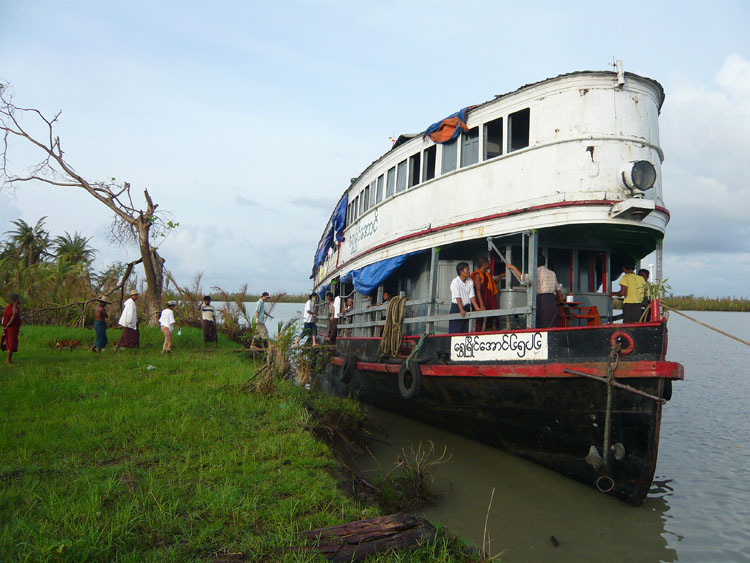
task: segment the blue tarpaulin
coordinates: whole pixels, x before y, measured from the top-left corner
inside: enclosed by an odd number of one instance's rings
[[[327,256],[328,251],[331,246],[333,241],[334,231],[333,225],[326,234],[323,240],[317,250],[315,256],[314,265],[318,266],[324,262]]]
[[[360,269],[350,271],[346,275],[341,277],[340,281],[347,283],[349,277],[353,282],[356,291],[362,294],[369,295],[403,264],[408,258],[426,251],[417,251],[381,261],[364,267]]]
[[[348,194],[345,194],[343,198],[339,203],[334,212],[333,217],[333,225],[337,242],[343,242],[344,239],[343,232],[346,225],[346,216],[348,201]]]
[[[332,219],[332,225],[327,232],[315,254],[314,260],[313,277],[314,275],[314,269],[325,261],[329,250],[334,244],[334,234],[336,242],[340,243],[344,241],[343,231],[346,225],[346,215],[348,200],[348,194],[346,194],[336,207]]]

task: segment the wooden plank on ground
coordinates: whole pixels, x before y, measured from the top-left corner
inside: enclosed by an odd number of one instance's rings
[[[308,540],[316,542],[316,546],[302,546],[291,549],[295,551],[318,552],[331,561],[337,562],[360,561],[373,553],[406,548],[415,548],[435,538],[436,530],[427,520],[400,513],[376,518],[356,521],[332,527],[316,529],[301,533]]]

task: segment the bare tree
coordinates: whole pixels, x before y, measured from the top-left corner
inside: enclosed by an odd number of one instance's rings
[[[55,133],[55,127],[60,117],[61,111],[49,118],[36,108],[25,108],[15,105],[7,84],[0,81],[0,130],[3,134],[3,141],[0,153],[0,187],[14,188],[26,182],[37,181],[62,188],[77,188],[82,189],[109,208],[115,214],[111,231],[112,239],[120,243],[133,242],[138,244],[147,285],[145,296],[146,311],[151,324],[157,323],[155,313],[161,309],[162,290],[164,283],[164,260],[157,252],[158,246],[153,243],[153,237],[162,236],[177,225],[156,215],[158,204],[154,203],[147,189],[143,190],[145,206],[135,206],[129,182],[118,182],[114,177],[107,181],[88,181],[65,159],[60,139]],[[41,160],[19,174],[10,169],[8,156],[11,143],[15,140],[31,144],[41,153]],[[32,135],[31,130],[40,132]]]

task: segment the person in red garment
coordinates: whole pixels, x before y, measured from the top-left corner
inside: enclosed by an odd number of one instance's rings
[[[0,347],[3,351],[7,351],[7,364],[12,364],[12,359],[13,353],[18,351],[18,337],[21,324],[20,306],[21,302],[20,296],[12,293],[10,302],[5,308],[3,312],[2,325],[2,334],[0,337]]]
[[[498,289],[496,283],[500,276],[493,277],[489,271],[490,267],[490,261],[485,257],[479,257],[477,261],[478,267],[471,275],[480,309],[481,310],[493,310],[497,309],[497,297]],[[488,318],[486,319],[476,319],[476,331],[491,330],[495,328],[495,318]]]

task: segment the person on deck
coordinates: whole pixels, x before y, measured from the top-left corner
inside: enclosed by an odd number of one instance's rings
[[[456,266],[457,276],[450,284],[451,298],[450,314],[460,313],[462,318],[449,321],[449,334],[469,332],[469,320],[464,318],[467,311],[474,309],[479,310],[479,305],[476,299],[474,285],[470,277],[470,269],[467,262],[461,262]]]
[[[551,270],[546,267],[546,258],[542,255],[538,255],[537,262],[536,281],[537,285],[536,290],[536,328],[548,328],[556,326],[558,303],[562,301],[562,294],[554,271]],[[528,283],[529,279],[528,274],[523,275],[515,266],[508,264],[508,268],[515,272],[518,277]]]
[[[643,309],[648,311],[643,318],[645,322],[649,322],[651,319],[651,310],[650,312],[651,299],[648,297],[646,289],[650,277],[650,273],[648,269],[640,269],[637,274],[642,277],[646,283],[644,287]]]
[[[316,309],[316,303],[315,303],[317,296],[315,293],[311,293],[307,301],[304,306],[303,317],[303,328],[296,344],[298,347],[301,340],[307,337],[312,338],[312,346],[316,346],[316,340],[317,326],[315,322]]]
[[[632,262],[623,265],[623,269],[624,275],[619,279],[620,290],[616,292],[612,292],[610,296],[617,297],[624,297],[623,304],[623,323],[635,323],[640,322],[644,311],[644,291],[646,283],[643,277],[634,273],[635,266]]]
[[[130,297],[124,302],[122,312],[118,324],[123,327],[123,332],[119,341],[115,346],[114,350],[117,351],[121,348],[139,348],[140,343],[138,327],[136,305],[139,295],[138,291],[134,289],[130,293]]]
[[[498,289],[496,283],[500,276],[493,277],[489,271],[490,263],[488,259],[484,257],[480,257],[477,262],[479,266],[471,275],[476,295],[480,310],[493,310],[497,309],[497,297]],[[496,318],[488,318],[486,319],[476,319],[476,331],[490,330],[495,327]]]
[[[207,295],[203,297],[203,302],[200,306],[199,309],[201,313],[201,325],[203,333],[204,344],[207,348],[209,342],[213,342],[217,348],[218,346],[218,341],[217,334],[215,309],[211,304],[211,297]]]
[[[7,356],[6,363],[11,365],[13,353],[18,352],[19,334],[21,323],[21,297],[17,294],[10,295],[10,303],[4,308],[2,320],[2,333],[0,336],[0,349],[7,352]]]
[[[107,335],[107,326],[108,314],[106,309],[106,305],[111,303],[106,297],[100,296],[97,301],[94,313],[95,314],[94,321],[95,341],[91,349],[94,352],[100,353],[106,346],[108,342]]]
[[[326,293],[328,308],[328,339],[330,344],[334,344],[336,342],[338,322],[340,314],[340,307],[341,301],[340,297],[334,298],[332,291]]]
[[[176,322],[174,314],[174,309],[176,305],[176,301],[167,301],[167,307],[162,312],[159,321],[164,337],[164,342],[162,352],[162,354],[167,353],[171,353],[172,345],[172,338],[173,328]]]
[[[273,318],[272,316],[265,311],[265,303],[270,297],[269,292],[263,292],[256,305],[255,315],[256,321],[256,331],[258,335],[265,340],[269,340],[269,334],[265,324],[266,317]]]

